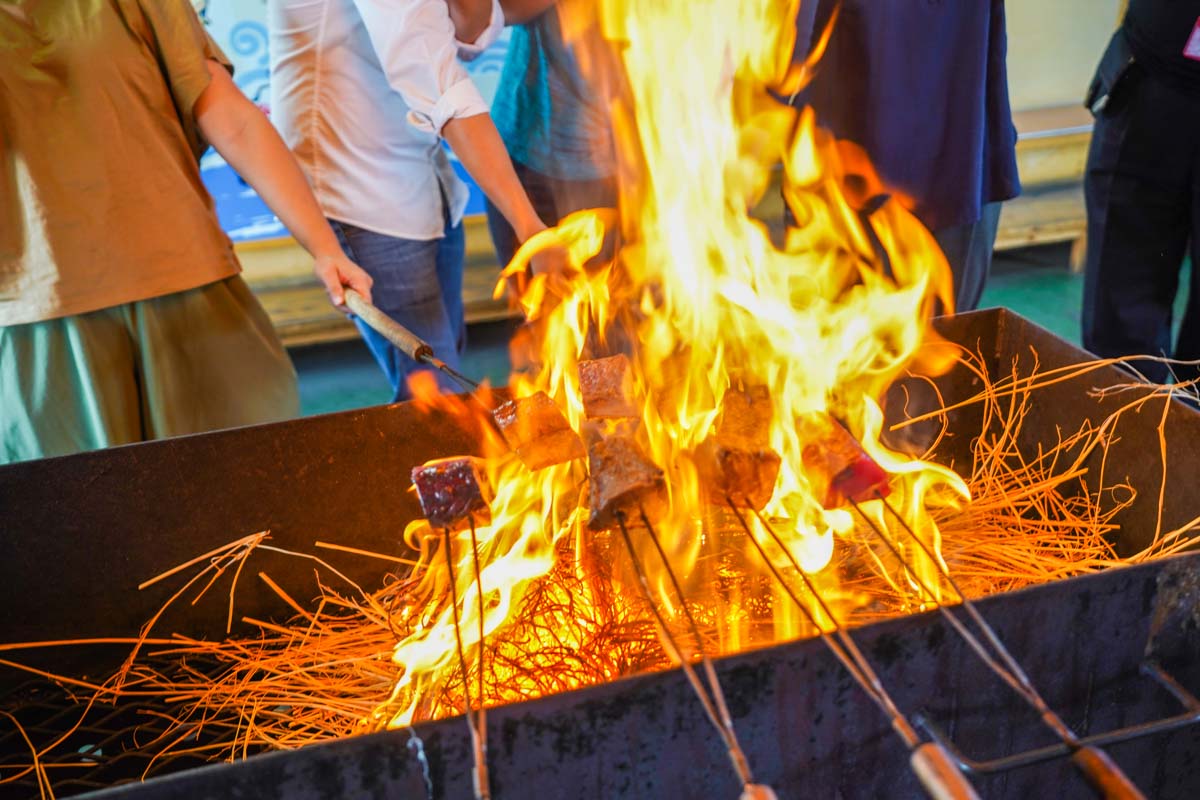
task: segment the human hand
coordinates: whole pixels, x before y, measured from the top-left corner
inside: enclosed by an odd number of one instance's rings
[[[549,244],[532,256],[530,262],[529,269],[533,276],[544,276],[548,291],[561,296],[566,293],[569,286],[569,276],[574,271],[570,263],[567,249],[559,243],[555,242]]]
[[[537,286],[537,294],[540,299],[548,291],[562,295],[568,284],[567,276],[571,271],[568,251],[540,219],[535,219],[529,224],[516,231],[522,246],[502,274],[510,299],[519,303],[533,286]]]
[[[346,314],[350,313],[345,304],[345,289],[349,288],[354,290],[370,303],[373,279],[360,267],[340,252],[320,255],[314,260],[314,273],[324,286],[331,302],[338,310]]]

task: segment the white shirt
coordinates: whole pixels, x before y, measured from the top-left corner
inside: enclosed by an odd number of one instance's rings
[[[494,0],[490,28],[472,46],[457,42],[445,0],[268,0],[272,120],[299,161],[327,217],[396,238],[431,240],[444,235],[443,195],[454,223],[460,222],[468,197],[467,188],[453,171],[440,140],[441,129],[449,120],[487,113],[488,108],[458,58],[472,58],[497,37],[504,24],[498,0]]]

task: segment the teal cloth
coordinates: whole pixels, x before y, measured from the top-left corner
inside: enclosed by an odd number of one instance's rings
[[[582,77],[574,55],[563,41],[557,10],[552,8],[527,24],[513,26],[503,69],[491,107],[491,115],[512,159],[544,175],[563,180],[595,180],[610,177],[615,171],[612,135],[607,110]]]
[[[295,371],[266,314],[241,278],[236,276],[187,291],[52,320],[0,328],[0,463],[54,456],[157,438],[275,421],[298,415],[299,403]]]

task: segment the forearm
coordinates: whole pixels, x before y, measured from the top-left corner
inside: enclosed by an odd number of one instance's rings
[[[452,22],[455,30],[455,36],[458,41],[470,44],[475,42],[488,27],[491,20],[492,0],[446,0]]]
[[[369,275],[345,256],[295,160],[264,114],[251,103],[233,83],[229,74],[220,64],[210,60],[207,67],[213,80],[197,100],[192,111],[201,134],[254,189],[314,259],[314,274],[324,285],[332,303],[345,312],[345,291],[349,287],[369,301],[372,281]]]
[[[501,0],[501,6],[504,11],[505,21],[507,25],[522,24],[530,21],[543,13],[550,8],[555,5],[555,0]]]
[[[302,172],[283,141],[265,116],[256,109],[239,132],[228,141],[213,145],[239,175],[251,185],[259,196],[305,249],[315,257],[340,252],[340,247],[319,206]]]
[[[489,115],[479,114],[472,116],[452,119],[442,128],[442,134],[468,172],[491,202],[497,207],[522,241],[545,227],[535,211],[517,177],[506,149]]]
[[[296,161],[265,115],[242,94],[223,67],[215,62],[208,62],[212,82],[198,100],[193,112],[202,135],[245,181],[246,180],[307,251],[316,258],[340,254],[340,248]]]

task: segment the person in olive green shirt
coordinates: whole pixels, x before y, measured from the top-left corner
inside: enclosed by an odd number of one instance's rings
[[[63,4],[0,0],[0,463],[64,454],[147,439],[278,420],[299,412],[295,373],[263,310],[239,276],[240,267],[200,178],[198,159],[209,143],[247,180],[315,259],[315,270],[336,306],[342,306],[347,285],[369,297],[371,279],[344,256],[294,160],[264,115],[233,85],[229,61],[210,39],[187,0],[80,0]]]

